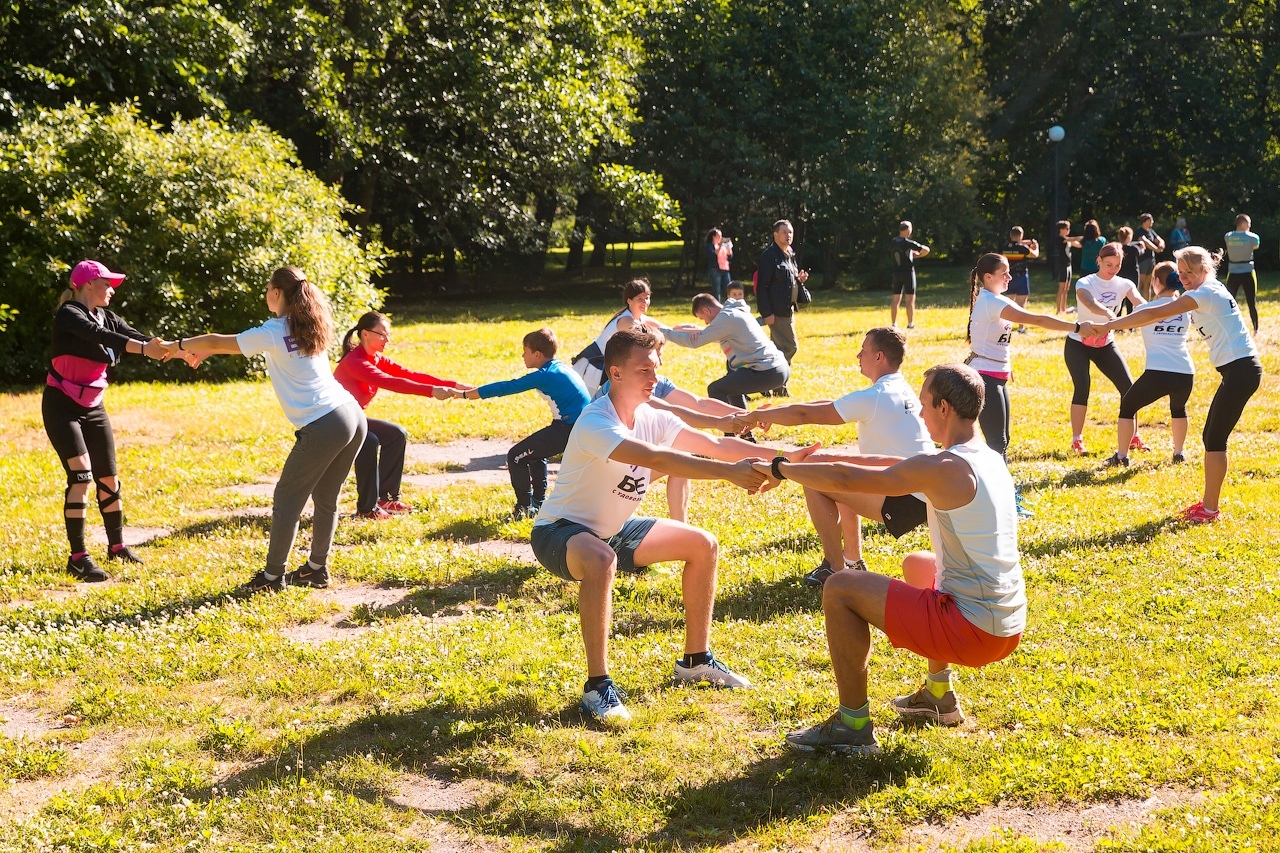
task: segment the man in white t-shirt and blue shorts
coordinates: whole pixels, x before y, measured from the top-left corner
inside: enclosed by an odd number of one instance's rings
[[[838,454],[823,451],[811,458],[826,461],[844,461],[867,465],[890,465],[904,458],[936,451],[921,417],[919,400],[899,370],[905,357],[906,336],[895,327],[878,327],[867,332],[858,354],[859,370],[874,383],[868,388],[852,392],[834,401],[798,403],[754,410],[739,417],[734,425],[754,426],[818,424],[835,425],[858,422],[858,455]],[[880,521],[896,539],[926,523],[925,502],[917,495],[886,496],[855,493],[831,493],[804,488],[807,507],[823,547],[824,560],[803,579],[806,585],[820,588],[841,567],[866,570],[861,551],[861,516]]]
[[[752,468],[751,460],[760,458],[760,447],[733,437],[716,438],[687,428],[674,414],[647,405],[657,383],[659,337],[641,326],[617,332],[606,345],[604,375],[611,385],[608,394],[586,406],[573,427],[555,486],[539,512],[530,539],[538,562],[564,580],[580,582],[579,607],[588,674],[582,697],[582,709],[602,723],[625,723],[631,718],[609,674],[607,658],[613,580],[617,572],[635,572],[652,563],[682,561],[686,622],[684,656],[676,661],[673,676],[678,683],[706,682],[728,688],[750,687],[749,680],[726,667],[710,653],[709,637],[716,585],[718,545],[713,534],[682,522],[634,516],[656,470],[672,476],[696,479],[723,479],[756,493],[767,479]],[[789,454],[797,460],[809,455],[806,449]]]

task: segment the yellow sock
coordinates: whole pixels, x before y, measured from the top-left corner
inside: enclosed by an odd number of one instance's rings
[[[937,673],[928,673],[926,683],[931,694],[936,698],[942,698],[947,692],[952,690],[952,671],[949,667]]]

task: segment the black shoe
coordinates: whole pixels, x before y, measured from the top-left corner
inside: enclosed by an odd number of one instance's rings
[[[774,397],[788,398],[790,396],[788,388],[785,386],[779,387],[781,388],[774,389],[772,393]]]
[[[803,577],[802,582],[803,584],[812,588],[821,589],[825,583],[835,572],[831,567],[829,561],[824,558],[821,563],[810,572]]]
[[[93,583],[106,581],[110,579],[109,575],[97,565],[90,555],[86,554],[77,559],[68,558],[66,570],[82,582]]]
[[[848,569],[858,571],[868,571],[868,566],[862,558],[853,561],[845,560],[845,568]]]
[[[773,390],[768,390],[760,392],[760,396],[764,398],[768,398],[773,396]]]
[[[1175,453],[1172,457],[1172,462],[1176,464],[1181,464],[1186,462],[1186,458],[1184,453]]]
[[[284,575],[272,579],[268,578],[264,570],[260,570],[252,579],[241,587],[242,591],[251,594],[262,592],[282,592],[286,587],[286,580]]]
[[[284,577],[284,586],[290,586],[307,587],[317,589],[323,589],[329,586],[330,578],[327,566],[314,570],[309,564],[305,563],[295,571],[287,573]]]
[[[118,549],[109,549],[107,555],[108,561],[122,561],[126,563],[137,564],[143,564],[144,561],[133,552],[127,545]]]
[[[1130,459],[1126,456],[1122,458],[1117,452],[1104,462],[1103,468],[1121,467],[1130,468]]]

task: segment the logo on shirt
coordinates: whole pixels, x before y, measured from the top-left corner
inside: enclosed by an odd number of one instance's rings
[[[633,477],[629,475],[624,475],[622,479],[615,488],[626,495],[636,495],[641,498],[647,491],[647,486],[645,478],[641,477]]]
[[[293,335],[284,335],[283,339],[287,353],[291,353],[295,352],[300,348]]]
[[[1095,296],[1095,300],[1103,304],[1115,304],[1118,298],[1118,294],[1107,291],[1108,292],[1103,292]]]

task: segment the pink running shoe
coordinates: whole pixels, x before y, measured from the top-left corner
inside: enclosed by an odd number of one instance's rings
[[[1085,454],[1087,451],[1082,438],[1073,438],[1071,445],[1072,452],[1079,454]]]
[[[1198,501],[1184,510],[1179,514],[1184,517],[1184,518],[1194,513],[1203,511],[1203,501]]]
[[[374,520],[386,520],[392,518],[392,514],[388,512],[380,506],[376,505],[373,510],[366,512],[357,512],[356,517],[361,519]]]
[[[1204,508],[1202,504],[1198,504],[1188,509],[1184,516],[1184,520],[1193,523],[1208,523],[1217,521],[1220,516],[1220,511],[1210,511]]]
[[[1129,446],[1129,450],[1137,450],[1146,451],[1149,449],[1142,440],[1139,435],[1135,434],[1132,439]]]
[[[404,503],[397,499],[378,500],[377,505],[382,509],[388,513],[395,514],[401,514],[414,511],[412,506]]]

